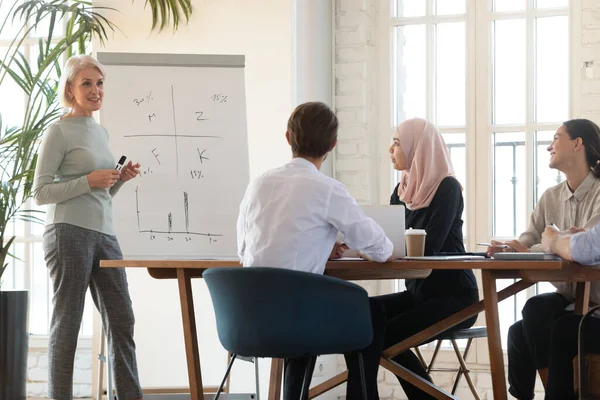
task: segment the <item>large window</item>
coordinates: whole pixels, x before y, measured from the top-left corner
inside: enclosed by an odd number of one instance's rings
[[[562,174],[548,167],[549,157],[547,149],[558,126],[569,117],[569,47],[568,0],[391,0],[388,14],[390,23],[382,40],[385,45],[389,39],[392,70],[389,78],[392,86],[390,124],[395,125],[409,117],[422,117],[434,122],[444,135],[459,179],[465,189],[465,236],[469,250],[478,250],[473,242],[515,238],[526,229],[532,211],[543,191],[565,179]],[[528,296],[553,290],[551,284],[541,284],[501,304],[501,322],[504,338],[511,323],[520,318],[520,311]],[[504,287],[513,281],[498,284]]]
[[[2,289],[30,289],[29,330],[32,335],[46,336],[49,331],[49,327],[52,310],[52,288],[45,262],[42,246],[43,225],[18,220],[8,225],[6,233],[6,241],[13,235],[17,236],[11,252],[16,257],[8,260],[9,265],[2,278]],[[0,90],[0,112],[2,116],[2,123],[9,126],[17,126],[22,123],[25,112],[26,100],[22,91],[10,78],[6,77]],[[28,60],[34,72],[39,48],[38,37],[47,36],[48,24],[38,28],[39,33],[35,32],[24,42],[19,50]],[[93,304],[88,291],[81,332],[85,336],[91,336],[92,330],[92,310]],[[4,28],[0,37],[0,59],[4,59],[13,37],[18,31]],[[54,40],[59,41],[64,33],[64,24],[55,24]],[[45,207],[36,207],[32,199],[29,199],[23,209],[38,209],[45,210]],[[4,23],[9,7],[1,7],[0,12],[0,24]]]
[[[493,177],[494,204],[493,217],[493,237],[515,237],[525,230],[529,216],[537,200],[543,191],[561,180],[563,176],[548,168],[549,155],[545,150],[558,126],[569,117],[569,59],[568,0],[539,0],[535,1],[495,0],[486,21],[490,34],[490,65],[488,77],[490,108],[487,113],[490,124],[488,130],[494,144]]]
[[[393,106],[391,116],[395,125],[408,118],[419,117],[430,120],[439,127],[449,148],[458,179],[466,189],[466,145],[468,113],[467,102],[469,88],[467,82],[467,66],[468,33],[466,0],[455,1],[447,0],[430,1],[420,0],[398,0],[392,2],[391,16],[393,65],[392,80],[394,89],[392,95]],[[467,233],[465,224],[464,233]]]

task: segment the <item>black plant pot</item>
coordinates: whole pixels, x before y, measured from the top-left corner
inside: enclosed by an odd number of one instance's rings
[[[26,400],[26,393],[27,356],[28,350],[28,304],[29,292],[25,290],[16,290],[12,291],[0,291],[0,400]]]

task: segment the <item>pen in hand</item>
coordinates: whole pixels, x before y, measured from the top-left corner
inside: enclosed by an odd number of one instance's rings
[[[559,229],[554,223],[551,223],[548,225],[554,228],[559,231],[560,231],[560,227]]]
[[[483,242],[481,243],[477,243],[477,246],[489,247],[504,248],[509,248],[511,247],[505,244],[497,244],[493,245],[490,243]]]
[[[123,168],[126,158],[127,157],[123,155],[119,160],[115,168],[115,169],[119,171]]]

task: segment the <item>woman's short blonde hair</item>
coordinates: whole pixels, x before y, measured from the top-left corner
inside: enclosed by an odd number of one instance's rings
[[[102,64],[100,63],[93,57],[85,55],[71,56],[64,65],[58,89],[59,99],[62,105],[69,108],[73,106],[72,100],[68,95],[66,90],[68,84],[71,84],[79,72],[84,69],[90,67],[96,68],[101,73],[103,77],[106,77],[106,73]]]

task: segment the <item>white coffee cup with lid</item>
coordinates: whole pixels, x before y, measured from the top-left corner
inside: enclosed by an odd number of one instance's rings
[[[410,257],[419,257],[424,256],[425,241],[427,233],[424,229],[414,229],[410,228],[405,231],[406,250],[406,255]]]

